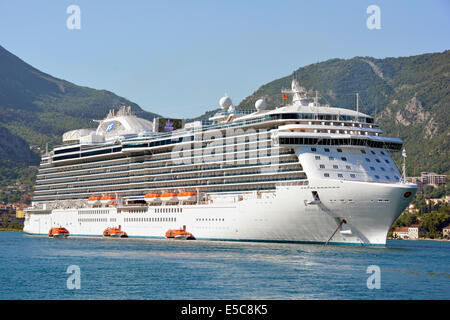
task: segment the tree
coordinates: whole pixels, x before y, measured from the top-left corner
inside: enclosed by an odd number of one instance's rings
[[[3,227],[7,228],[6,227],[8,226],[9,218],[9,214],[5,213],[2,216],[2,223]]]

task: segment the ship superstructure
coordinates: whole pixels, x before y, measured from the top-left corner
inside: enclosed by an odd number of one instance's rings
[[[317,99],[311,102],[305,90],[293,79],[291,88],[282,92],[292,96],[292,104],[268,111],[264,98],[255,102],[255,110],[237,110],[227,95],[220,100],[221,110],[208,120],[188,123],[177,129],[169,119],[161,131],[156,120],[152,122],[134,116],[130,108],[122,107],[116,112],[112,110],[104,120],[100,120],[97,129],[84,129],[71,131],[63,135],[64,145],[56,147],[42,157],[32,205],[27,211],[24,231],[34,234],[44,234],[55,225],[66,227],[72,235],[101,235],[105,228],[119,226],[130,236],[145,237],[164,237],[167,230],[183,226],[199,239],[286,241],[345,243],[371,245],[384,245],[389,227],[410,202],[416,190],[416,185],[406,184],[388,153],[402,150],[402,140],[385,137],[371,116],[352,110],[319,105]]]

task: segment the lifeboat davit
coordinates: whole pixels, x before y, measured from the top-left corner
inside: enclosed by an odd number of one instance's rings
[[[97,196],[92,196],[88,198],[88,203],[91,204],[100,204],[101,197]]]
[[[66,228],[62,227],[53,227],[55,228],[51,228],[47,235],[51,238],[65,238],[69,236],[69,232]]]
[[[178,199],[181,201],[196,201],[197,197],[197,196],[196,192],[181,192],[177,194]]]
[[[161,199],[160,194],[156,193],[149,193],[145,195],[144,198],[147,203],[161,202]]]
[[[116,198],[115,196],[103,196],[100,198],[100,202],[103,204],[109,204],[113,202]]]
[[[108,228],[104,230],[103,235],[105,237],[111,237],[124,238],[128,237],[126,233],[119,227],[120,228]]]
[[[166,233],[165,235],[167,239],[187,240],[195,240],[195,237],[190,233],[186,231],[186,227],[184,225],[182,229],[169,229]]]
[[[178,200],[177,193],[171,192],[165,192],[167,193],[162,193],[160,197],[163,202],[177,202]]]

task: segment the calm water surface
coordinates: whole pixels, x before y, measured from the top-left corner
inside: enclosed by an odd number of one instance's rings
[[[195,241],[83,238],[52,239],[42,236],[30,236],[20,232],[0,232],[0,299],[450,299],[450,242],[424,241],[389,241],[386,248],[310,245],[286,243],[264,243],[209,241]],[[81,289],[73,290],[67,289],[67,268],[71,265],[78,265],[81,271]],[[369,265],[377,265],[381,270],[381,289],[367,289],[367,280],[370,275],[366,271]]]

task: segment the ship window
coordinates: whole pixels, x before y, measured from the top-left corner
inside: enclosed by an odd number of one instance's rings
[[[316,152],[318,150],[315,148],[311,148],[311,151]]]
[[[351,179],[352,178],[355,178],[356,177],[355,174],[350,174]]]
[[[398,176],[394,176],[394,177],[397,181],[399,178]]]
[[[337,152],[340,152],[341,154],[342,150],[343,149],[338,148],[337,147]]]
[[[324,173],[324,177],[329,177],[329,173]]]
[[[365,159],[367,162],[371,162],[369,158],[365,158]]]
[[[338,165],[333,165],[333,167],[334,169],[338,169]]]
[[[379,159],[375,159],[376,162],[379,163],[381,162]]]
[[[385,171],[385,168],[384,167],[380,167],[381,170],[384,171]]]
[[[331,157],[330,155],[329,160],[334,160],[334,157]]]
[[[379,152],[383,155],[384,155],[386,154],[382,151]]]
[[[372,150],[370,150],[372,154],[376,155],[374,154],[377,154]]]
[[[375,175],[375,178],[377,179],[381,178],[377,175]]]
[[[365,150],[361,150],[360,149],[361,153],[366,154],[366,151]]]
[[[347,165],[346,164],[346,169],[351,169],[351,166]]]
[[[389,161],[387,160],[384,161],[388,164],[389,164]]]
[[[320,160],[320,156],[315,156],[315,158],[316,160]]]
[[[343,175],[344,174],[339,173],[338,176],[339,177],[341,177],[342,179]]]
[[[343,161],[347,161],[347,158],[346,157],[342,157],[341,160]]]
[[[324,164],[320,164],[320,168],[323,169],[325,168],[325,165]]]
[[[375,171],[375,168],[374,167],[370,167],[371,170],[374,171]]]
[[[390,177],[389,176],[385,176],[386,178],[386,179],[390,180]]]
[[[330,149],[328,148],[324,148],[325,153],[326,152],[330,152]]]

